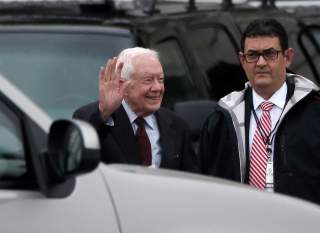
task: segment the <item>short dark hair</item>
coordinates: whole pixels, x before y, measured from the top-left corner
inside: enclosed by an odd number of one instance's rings
[[[241,42],[241,49],[242,53],[244,51],[244,47],[245,39],[248,38],[252,38],[260,36],[275,36],[279,38],[281,49],[284,50],[288,49],[288,36],[286,31],[282,24],[273,18],[260,18],[262,19],[257,19],[248,24],[242,35]]]

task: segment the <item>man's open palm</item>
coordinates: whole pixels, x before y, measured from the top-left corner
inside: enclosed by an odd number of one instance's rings
[[[109,59],[105,67],[100,67],[99,78],[99,109],[101,114],[103,118],[107,118],[120,106],[123,99],[123,95],[124,85],[123,85],[125,81],[121,80],[121,71],[124,63],[120,63],[117,68],[116,66],[117,62],[117,58]]]

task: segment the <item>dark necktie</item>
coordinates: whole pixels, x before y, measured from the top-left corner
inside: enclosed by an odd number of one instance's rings
[[[143,118],[139,117],[137,118],[136,118],[135,122],[138,126],[136,133],[136,138],[138,146],[140,157],[143,164],[143,165],[148,166],[152,165],[151,164],[151,145],[147,134],[145,128],[145,121]]]

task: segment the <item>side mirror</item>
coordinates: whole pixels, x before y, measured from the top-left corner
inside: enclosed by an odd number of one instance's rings
[[[90,172],[96,168],[100,161],[100,147],[98,135],[92,126],[83,121],[71,119],[73,120],[58,120],[53,123],[50,128],[48,142],[48,149],[45,160],[47,171],[47,182],[52,184],[65,182],[69,178],[73,177],[78,174]]]

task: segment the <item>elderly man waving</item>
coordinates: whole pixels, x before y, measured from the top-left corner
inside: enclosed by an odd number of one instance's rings
[[[106,163],[117,163],[138,164],[147,166],[158,167],[181,170],[193,172],[198,172],[198,160],[192,146],[189,129],[183,121],[168,110],[161,108],[162,101],[165,89],[164,84],[164,73],[156,51],[144,48],[136,47],[123,50],[117,58],[109,59],[106,66],[100,69],[99,96],[99,101],[86,105],[75,111],[73,117],[88,121],[96,128],[100,138],[102,154],[102,160]]]

